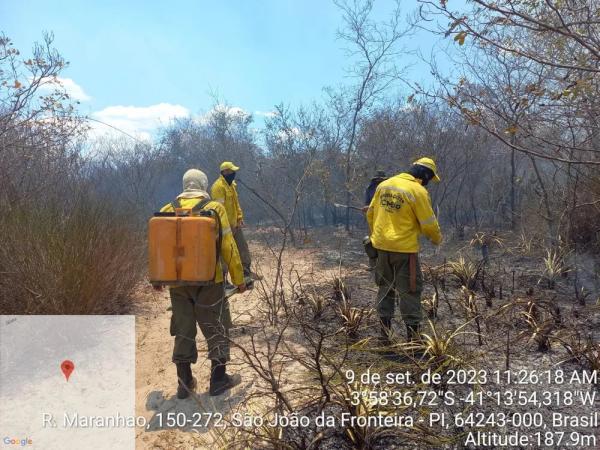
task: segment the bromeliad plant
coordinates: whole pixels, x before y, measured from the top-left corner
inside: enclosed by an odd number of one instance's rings
[[[433,370],[444,370],[448,368],[456,368],[461,366],[465,363],[464,356],[465,354],[456,341],[459,336],[467,333],[462,331],[469,322],[463,324],[454,330],[445,330],[441,332],[438,330],[433,322],[429,321],[429,330],[421,333],[420,349],[426,358],[427,365]]]
[[[531,254],[534,249],[535,245],[536,237],[533,235],[529,234],[522,230],[518,237],[517,243],[514,249],[519,253],[527,255]]]
[[[530,340],[534,340],[537,344],[537,350],[541,352],[546,352],[550,350],[551,344],[550,340],[551,335],[555,328],[555,321],[543,314],[539,315],[533,311],[529,312],[526,311],[522,312],[529,329],[521,333],[520,337],[528,335]]]
[[[350,300],[351,296],[350,291],[346,285],[344,280],[340,277],[336,277],[333,281],[333,299],[338,302],[345,302]]]
[[[462,285],[469,289],[475,289],[476,285],[477,277],[479,273],[480,268],[472,262],[467,260],[461,255],[457,261],[451,261],[447,263],[450,273],[458,279]]]
[[[313,314],[313,318],[316,319],[320,317],[323,313],[326,305],[324,297],[317,294],[307,295],[306,299],[308,304],[311,309]]]
[[[355,339],[358,337],[358,333],[360,326],[365,318],[369,315],[371,310],[364,310],[364,309],[351,306],[348,301],[344,300],[337,308],[339,314],[342,321],[342,329],[351,339]]]
[[[594,371],[600,371],[600,342],[594,342],[591,336],[584,340],[583,340],[578,333],[569,340],[561,340],[562,345],[570,356],[570,360],[574,361],[579,364],[582,368]]]
[[[561,275],[568,273],[569,269],[565,263],[565,255],[560,252],[560,251],[552,249],[547,249],[546,255],[543,259],[544,265],[544,271],[542,277],[546,282],[549,289],[555,289],[556,281]]]

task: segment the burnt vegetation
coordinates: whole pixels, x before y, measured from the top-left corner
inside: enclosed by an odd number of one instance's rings
[[[599,151],[600,52],[597,2],[530,2],[478,0],[458,14],[451,9],[453,2],[424,1],[406,21],[398,8],[383,23],[373,21],[371,1],[339,3],[345,26],[340,32],[354,69],[347,85],[326,90],[326,97],[308,107],[276,106],[259,137],[252,129],[253,117],[217,100],[203,121],[180,119],[162,129],[154,142],[136,142],[127,137],[88,141],[88,122],[56,79],[66,65],[48,35],[26,56],[5,35],[0,35],[0,309],[3,314],[96,314],[130,312],[145,281],[145,223],[150,214],[180,190],[181,173],[196,166],[214,178],[221,160],[231,160],[241,167],[239,189],[254,249],[260,249],[264,279],[255,283],[249,320],[235,325],[245,330],[232,338],[233,351],[243,375],[254,382],[231,412],[249,411],[266,418],[279,414],[371,416],[409,412],[417,417],[427,414],[427,407],[385,405],[369,398],[369,390],[380,392],[383,386],[363,386],[349,381],[347,372],[442,372],[458,368],[491,370],[530,367],[600,370],[600,227],[600,162]],[[423,249],[425,327],[422,341],[408,343],[396,322],[391,337],[394,360],[378,341],[378,316],[373,310],[376,289],[360,244],[366,226],[362,214],[336,207],[338,203],[361,206],[364,188],[377,168],[396,174],[424,153],[435,158],[444,181],[429,191],[446,240],[439,249]],[[350,423],[333,427],[233,427],[196,438],[199,445],[284,449],[425,447],[440,448],[458,443],[465,431],[421,426],[406,428],[376,427]],[[436,61],[429,61],[437,84],[431,91],[409,82],[397,62],[407,55],[403,45],[419,25],[453,42],[453,74],[439,72]],[[401,386],[407,392],[424,387]]]

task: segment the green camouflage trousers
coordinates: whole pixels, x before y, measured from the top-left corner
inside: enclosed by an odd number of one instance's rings
[[[249,248],[241,227],[238,227],[233,230],[233,236],[237,246],[244,272],[244,275],[248,275],[250,273],[251,259]]]
[[[416,291],[411,293],[409,289],[410,280],[409,275],[409,258],[410,254],[393,252],[378,249],[378,256],[375,271],[376,282],[379,287],[377,298],[377,310],[380,317],[385,318],[393,318],[394,314],[396,297],[399,299],[400,311],[404,322],[408,325],[415,326],[419,325],[422,319],[421,295],[422,291],[422,276],[418,256],[416,263]]]
[[[170,289],[172,312],[170,328],[170,334],[175,337],[175,341],[172,359],[174,363],[196,363],[198,354],[196,341],[197,323],[207,343],[209,359],[222,359],[229,360],[229,330],[231,326],[231,319],[228,300],[224,297],[223,284],[219,283],[211,286],[188,286],[174,287]]]

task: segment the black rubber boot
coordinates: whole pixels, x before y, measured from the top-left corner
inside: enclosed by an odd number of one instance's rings
[[[194,391],[196,387],[196,381],[192,374],[191,367],[191,363],[176,363],[178,380],[177,399],[184,399],[189,397],[190,391]]]
[[[238,374],[231,376],[226,373],[226,362],[225,358],[220,360],[211,360],[211,374],[209,392],[209,396],[216,396],[221,394],[237,385],[241,382],[241,378]]]

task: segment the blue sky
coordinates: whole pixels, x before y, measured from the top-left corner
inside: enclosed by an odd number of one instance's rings
[[[280,101],[295,107],[322,98],[322,87],[343,83],[348,62],[343,50],[344,43],[336,39],[336,30],[341,26],[341,13],[331,0],[272,0],[122,1],[28,0],[13,2],[2,0],[0,4],[0,28],[25,55],[36,40],[41,40],[43,31],[54,32],[56,47],[71,64],[62,74],[70,88],[81,100],[80,111],[136,133],[148,131],[152,121],[164,122],[176,115],[199,115],[208,111],[213,103],[210,93],[214,92],[230,105],[254,114],[260,123],[261,113],[270,112]],[[438,39],[423,33],[406,44],[415,49],[419,44],[426,54]],[[392,4],[389,0],[380,0],[375,2],[376,17],[385,18]],[[411,72],[414,79],[428,76],[426,67],[420,64]],[[405,1],[407,13],[416,2]]]

